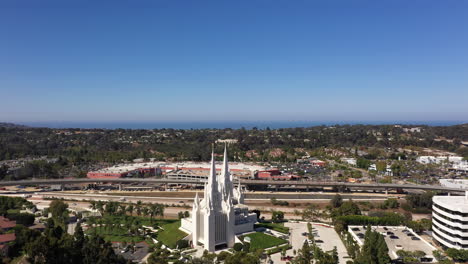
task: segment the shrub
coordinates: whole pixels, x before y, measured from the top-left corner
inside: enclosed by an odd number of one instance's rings
[[[231,254],[225,251],[223,251],[219,253],[217,257],[217,260],[220,261],[224,261],[226,258],[227,257],[230,255],[231,255]]]
[[[250,250],[250,243],[244,243],[243,248],[242,250],[246,252],[249,252]]]
[[[243,248],[243,244],[241,243],[235,243],[233,249],[236,251],[241,251]]]
[[[189,244],[187,240],[182,240],[184,239],[177,241],[176,244],[177,248],[180,249],[186,248],[189,247]]]

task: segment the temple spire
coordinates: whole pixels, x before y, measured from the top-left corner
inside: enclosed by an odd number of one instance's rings
[[[199,206],[199,196],[197,191],[196,193],[193,204],[193,208],[198,208]]]
[[[214,154],[214,146],[212,149],[212,157],[211,161],[210,174],[208,178],[208,183],[206,187],[206,191],[207,197],[206,196],[207,204],[207,209],[209,209],[213,210],[214,208],[214,204],[216,203],[218,191],[216,170]]]

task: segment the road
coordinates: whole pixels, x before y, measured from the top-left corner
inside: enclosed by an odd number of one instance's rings
[[[263,180],[244,180],[240,183],[247,185],[288,186],[319,187],[332,187],[354,189],[372,189],[379,190],[402,189],[431,190],[435,190],[455,192],[462,192],[466,189],[454,188],[432,185],[402,184],[356,183],[334,182],[299,181],[285,181]],[[1,181],[0,186],[29,185],[45,185],[64,184],[95,183],[102,182],[122,184],[131,183],[164,184],[195,184],[202,185],[206,182],[202,180],[178,180],[166,179],[144,178],[124,178],[102,179],[75,178],[73,179],[60,179],[38,180],[8,181]]]

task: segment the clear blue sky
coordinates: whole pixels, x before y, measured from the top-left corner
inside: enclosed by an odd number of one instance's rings
[[[273,0],[255,1],[159,1],[155,0],[113,1],[19,1],[7,0],[0,3],[0,121],[18,122],[35,121],[133,121],[308,120],[316,121],[329,120],[423,120],[468,121],[468,1],[413,0],[369,1],[350,0],[298,1]]]

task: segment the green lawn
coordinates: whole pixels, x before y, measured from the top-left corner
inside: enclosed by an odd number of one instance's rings
[[[146,239],[142,236],[133,236],[128,234],[128,230],[125,229],[121,227],[114,227],[110,229],[105,227],[93,227],[95,228],[91,228],[86,231],[87,234],[92,234],[95,232],[99,235],[103,237],[105,241],[112,242],[140,242],[145,240]]]
[[[257,233],[253,233],[243,236],[241,236],[241,240],[244,240],[245,237],[249,237],[251,238],[250,247],[251,250],[259,249],[263,249],[272,247],[287,243],[288,243],[288,241],[272,236],[259,232],[255,232]]]
[[[255,224],[255,227],[262,227],[270,229],[287,234],[289,233],[289,227],[285,227],[284,224],[285,223],[272,223],[268,222],[270,223],[259,223]]]
[[[157,240],[160,241],[167,246],[171,248],[175,248],[176,246],[176,242],[188,235],[187,234],[179,229],[181,223],[182,222],[179,221],[175,222],[163,225],[161,227],[163,230],[158,231],[157,236]]]

